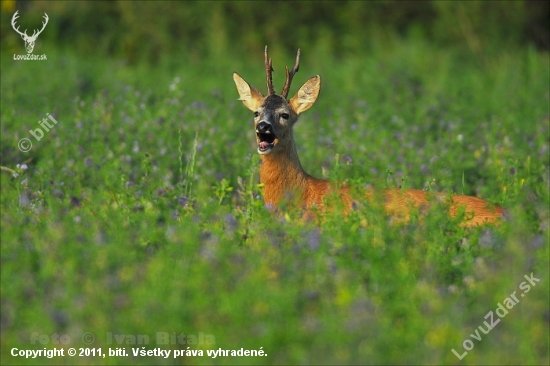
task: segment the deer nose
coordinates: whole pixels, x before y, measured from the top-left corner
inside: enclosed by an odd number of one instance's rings
[[[269,134],[273,133],[272,125],[266,122],[262,121],[263,122],[258,123],[256,127],[256,132],[262,134]]]

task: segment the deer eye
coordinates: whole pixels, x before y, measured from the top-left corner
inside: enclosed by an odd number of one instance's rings
[[[259,112],[257,111],[255,111],[254,114],[255,117],[258,117],[259,116]]]
[[[289,118],[289,114],[285,113],[283,113],[282,112],[281,117],[286,120]]]

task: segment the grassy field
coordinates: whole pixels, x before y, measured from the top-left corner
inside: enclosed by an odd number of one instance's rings
[[[81,57],[70,51],[46,46],[48,61],[16,61],[4,51],[1,61],[1,346],[2,364],[549,364],[549,79],[548,56],[529,48],[482,56],[435,48],[420,41],[395,41],[383,47],[370,47],[347,59],[336,59],[321,48],[302,45],[302,63],[291,94],[311,75],[322,75],[322,92],[316,105],[302,116],[294,131],[304,170],[315,176],[348,181],[358,191],[367,185],[383,188],[397,186],[476,195],[506,208],[507,220],[497,227],[466,229],[444,215],[444,207],[435,206],[425,217],[394,225],[375,207],[367,206],[343,219],[337,211],[328,214],[321,226],[299,220],[297,211],[275,217],[263,206],[251,114],[239,101],[231,76],[235,70],[261,90],[265,89],[262,52],[196,62],[183,57],[162,62],[158,67],[128,66],[116,59]],[[28,359],[12,355],[13,350],[64,349],[65,357]],[[274,81],[278,91],[284,80],[283,66],[292,63],[293,57],[273,50]],[[100,348],[104,354],[121,347],[129,356],[67,356],[68,348]],[[212,350],[241,350],[262,351],[262,356],[209,355]],[[172,350],[170,358],[133,356],[133,350]],[[17,144],[25,137],[33,144],[29,152],[21,152]],[[47,131],[39,124],[44,118],[52,127]]]

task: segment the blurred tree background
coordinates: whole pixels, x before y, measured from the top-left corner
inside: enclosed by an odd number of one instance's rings
[[[131,64],[145,62],[154,65],[166,58],[187,57],[195,62],[211,57],[232,57],[244,51],[262,57],[261,49],[268,43],[274,52],[294,53],[297,47],[309,47],[336,58],[348,57],[354,53],[389,44],[398,38],[421,37],[436,45],[455,48],[482,58],[484,54],[493,54],[504,48],[509,50],[531,44],[540,50],[548,50],[550,45],[550,7],[548,1],[279,1],[188,1],[184,2],[164,1],[20,1],[8,0],[2,2],[1,42],[3,51],[22,53],[20,37],[12,30],[10,19],[15,11],[19,9],[21,16],[18,21],[22,29],[33,29],[39,27],[44,11],[50,16],[47,31],[40,35],[40,41],[72,49],[81,54],[107,55],[123,59]]]

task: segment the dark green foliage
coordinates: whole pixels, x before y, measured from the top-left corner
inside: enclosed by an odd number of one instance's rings
[[[251,52],[269,43],[279,55],[283,50],[292,54],[297,46],[314,45],[341,58],[347,58],[361,49],[372,53],[378,43],[393,43],[396,36],[422,37],[438,45],[450,46],[475,54],[479,60],[502,50],[530,44],[546,50],[550,47],[549,26],[550,7],[543,1],[408,1],[223,1],[188,1],[178,4],[171,1],[111,1],[31,2],[29,6],[6,0],[2,14],[2,42],[8,42],[13,50],[21,39],[11,29],[9,20],[16,8],[23,9],[25,15],[18,19],[23,28],[33,29],[45,11],[51,16],[47,31],[39,39],[69,47],[86,54],[107,54],[123,58],[132,63],[143,61],[157,63],[164,58],[186,55],[196,60],[204,56],[218,57],[237,51],[233,46],[237,42],[242,49]]]

